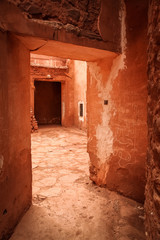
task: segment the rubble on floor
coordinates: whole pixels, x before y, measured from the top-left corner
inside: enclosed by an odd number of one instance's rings
[[[37,122],[34,114],[32,108],[30,108],[31,124],[31,133],[36,132],[38,132],[38,123]]]

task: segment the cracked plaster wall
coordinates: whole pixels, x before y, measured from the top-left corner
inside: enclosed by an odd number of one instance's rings
[[[139,2],[138,0],[135,2],[127,1],[122,4],[122,10],[120,14],[122,22],[121,34],[122,38],[121,42],[123,53],[115,58],[101,60],[96,62],[88,63],[88,95],[87,99],[88,107],[88,151],[91,159],[90,170],[90,178],[99,185],[106,186],[110,189],[141,202],[144,201],[145,173],[145,167],[147,143],[147,78],[146,74],[147,58],[146,52],[147,44],[147,11],[148,5],[145,1]],[[105,99],[109,104],[104,104]]]

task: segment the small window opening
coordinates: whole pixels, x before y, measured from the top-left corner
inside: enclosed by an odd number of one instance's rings
[[[80,103],[79,107],[80,105],[80,117],[83,117],[83,103]]]

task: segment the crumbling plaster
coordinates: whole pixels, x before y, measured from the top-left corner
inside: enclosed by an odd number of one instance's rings
[[[147,3],[137,3],[138,8],[137,21],[141,18],[141,24],[137,27],[136,22],[133,22],[132,18],[137,10],[130,1],[126,3],[126,10],[123,2],[121,18],[122,23],[121,34],[121,41],[123,53],[119,56],[88,63],[88,95],[87,99],[88,105],[88,151],[90,155],[91,162],[90,167],[91,179],[99,185],[108,187],[109,189],[117,191],[127,196],[139,201],[144,201],[145,171],[145,166],[147,142],[147,114],[146,110],[147,104],[147,79],[146,72],[147,58],[146,54],[147,42],[146,26],[147,20]]]

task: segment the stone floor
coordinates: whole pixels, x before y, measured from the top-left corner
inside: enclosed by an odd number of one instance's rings
[[[32,134],[32,150],[33,172],[33,204],[30,209],[25,215],[17,227],[10,240],[141,240],[145,239],[143,225],[143,207],[136,202],[119,195],[106,189],[100,188],[93,184],[89,179],[88,166],[89,158],[86,149],[86,144],[87,140],[86,135],[83,131],[74,128],[54,127],[53,126],[40,128],[38,133]]]

